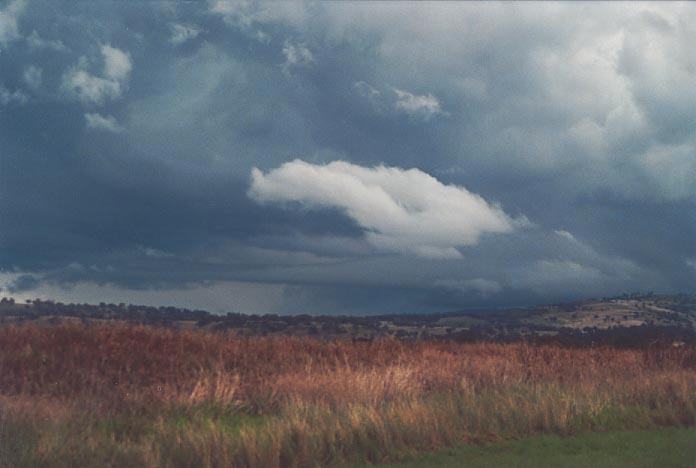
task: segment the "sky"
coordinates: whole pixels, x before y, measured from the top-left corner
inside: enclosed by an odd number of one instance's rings
[[[0,295],[77,302],[116,302],[201,308],[212,312],[340,314],[421,313],[531,305],[640,291],[696,293],[696,5],[685,3],[534,3],[264,2],[229,1],[169,2],[0,0]]]

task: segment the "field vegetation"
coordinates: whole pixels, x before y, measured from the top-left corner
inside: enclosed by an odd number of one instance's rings
[[[52,326],[29,323],[0,326],[0,466],[20,467],[187,466],[230,467],[332,466],[347,463],[381,463],[444,447],[507,441],[535,435],[569,435],[612,430],[637,430],[696,425],[696,347],[691,345],[622,349],[602,346],[577,348],[525,343],[459,343],[452,341],[400,341],[388,338],[365,341],[283,336],[240,336],[231,332],[216,332],[127,324],[61,324]]]

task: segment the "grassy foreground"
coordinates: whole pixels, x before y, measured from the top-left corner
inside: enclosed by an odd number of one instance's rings
[[[402,463],[379,465],[384,468],[419,468],[423,467],[452,468],[465,466],[469,468],[537,468],[541,467],[568,468],[692,468],[696,467],[696,429],[673,428],[652,431],[595,433],[571,437],[541,436],[508,443],[490,444],[479,446],[464,446],[418,457]],[[365,468],[376,465],[354,465],[349,468]]]
[[[293,337],[240,337],[228,334],[125,325],[0,326],[0,467],[92,467],[115,466],[152,467],[314,467],[334,466],[344,463],[382,463],[412,454],[454,446],[477,445],[542,435],[575,435],[594,431],[639,430],[696,425],[696,347],[632,350],[610,348],[578,349],[522,344],[375,341],[371,342],[333,341]]]

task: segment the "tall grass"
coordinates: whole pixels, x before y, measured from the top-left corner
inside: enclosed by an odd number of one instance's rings
[[[294,337],[240,337],[235,335],[128,325],[61,325],[49,327],[23,325],[0,327],[0,465],[17,466],[327,466],[349,461],[380,461],[456,443],[515,438],[541,433],[570,434],[585,431],[696,424],[696,347],[632,350],[610,348],[578,349],[523,344],[376,341],[372,342],[329,341]]]

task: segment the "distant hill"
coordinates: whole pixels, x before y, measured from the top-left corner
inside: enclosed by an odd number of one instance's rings
[[[75,321],[83,322],[126,321],[182,328],[201,328],[218,331],[228,330],[243,335],[285,334],[363,340],[385,337],[410,340],[417,339],[493,340],[506,341],[522,339],[580,344],[606,344],[643,345],[657,343],[678,345],[682,342],[696,341],[696,295],[631,294],[610,298],[596,299],[526,308],[496,310],[459,311],[439,314],[362,316],[252,315],[233,313],[217,315],[201,310],[192,310],[174,307],[156,307],[120,304],[65,304],[57,302],[37,300],[18,303],[9,297],[0,299],[0,324],[19,323],[29,321],[48,324]]]

